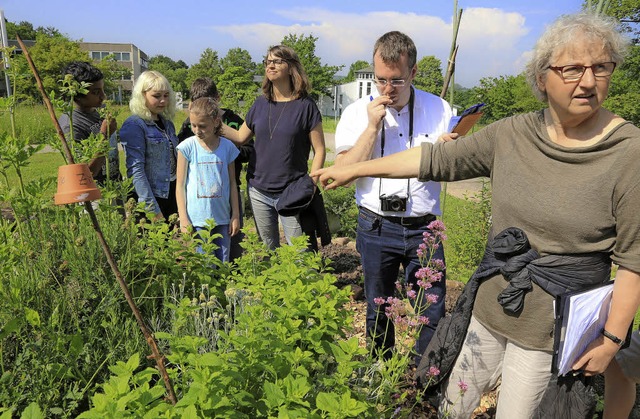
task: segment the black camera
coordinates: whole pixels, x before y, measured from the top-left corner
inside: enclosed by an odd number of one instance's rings
[[[397,195],[393,195],[389,196],[385,195],[380,195],[381,209],[383,211],[387,211],[402,212],[406,211],[407,197],[401,197]]]

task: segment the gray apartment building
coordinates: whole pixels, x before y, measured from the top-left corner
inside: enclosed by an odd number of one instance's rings
[[[148,55],[133,44],[121,43],[104,43],[78,42],[80,49],[87,52],[89,60],[98,61],[110,55],[114,56],[117,62],[131,70],[131,76],[118,81],[120,88],[118,94],[120,101],[129,97],[134,83],[138,76],[148,68]],[[21,49],[16,40],[8,40],[8,45],[16,47],[14,53],[22,53]],[[0,80],[0,95],[4,96],[6,91],[4,80]],[[25,40],[24,43],[28,49],[36,44],[34,40]]]

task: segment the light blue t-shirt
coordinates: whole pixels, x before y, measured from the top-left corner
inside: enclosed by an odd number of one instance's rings
[[[214,219],[217,225],[228,225],[230,221],[231,210],[230,199],[230,182],[228,170],[228,166],[238,157],[239,151],[232,142],[221,136],[219,146],[212,152],[205,149],[199,144],[197,137],[193,136],[180,143],[177,148],[188,162],[186,185],[186,200],[187,214],[194,227],[205,227],[207,219]]]

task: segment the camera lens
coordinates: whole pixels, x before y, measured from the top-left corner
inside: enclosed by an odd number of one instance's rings
[[[399,199],[395,199],[390,202],[390,206],[392,211],[401,211],[402,209],[402,201]]]

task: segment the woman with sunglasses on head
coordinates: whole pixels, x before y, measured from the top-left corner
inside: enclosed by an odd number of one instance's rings
[[[611,73],[621,64],[628,43],[616,28],[616,22],[606,17],[581,13],[562,17],[552,24],[537,42],[526,72],[534,93],[548,105],[544,110],[502,119],[465,138],[433,144],[424,142],[421,149],[412,149],[380,159],[337,168],[333,167],[311,173],[330,189],[364,176],[407,178],[418,176],[422,180],[451,181],[489,176],[492,186],[492,224],[484,259],[468,283],[449,324],[441,321],[423,357],[418,372],[439,356],[448,359],[436,381],[449,377],[443,384],[442,413],[449,412],[448,417],[469,418],[484,392],[491,390],[502,377],[496,418],[532,418],[536,409],[548,407],[540,401],[552,378],[552,356],[554,333],[554,298],[566,292],[579,291],[610,281],[611,261],[618,265],[609,315],[603,330],[572,365],[573,374],[589,376],[602,373],[619,350],[640,303],[640,223],[637,216],[640,205],[640,173],[636,168],[640,157],[640,129],[601,106],[608,94]]]
[[[308,95],[311,87],[306,74],[295,51],[290,47],[280,45],[270,48],[264,61],[265,74],[262,86],[263,95],[257,98],[246,116],[245,121],[238,131],[223,125],[223,135],[238,145],[242,145],[255,135],[255,151],[249,164],[247,176],[249,197],[259,236],[271,251],[280,245],[278,218],[282,224],[286,240],[291,245],[291,238],[303,235],[299,215],[285,216],[279,215],[276,209],[276,204],[285,188],[292,182],[307,174],[310,149],[314,151],[312,170],[323,168],[326,153],[320,112],[315,103]]]

